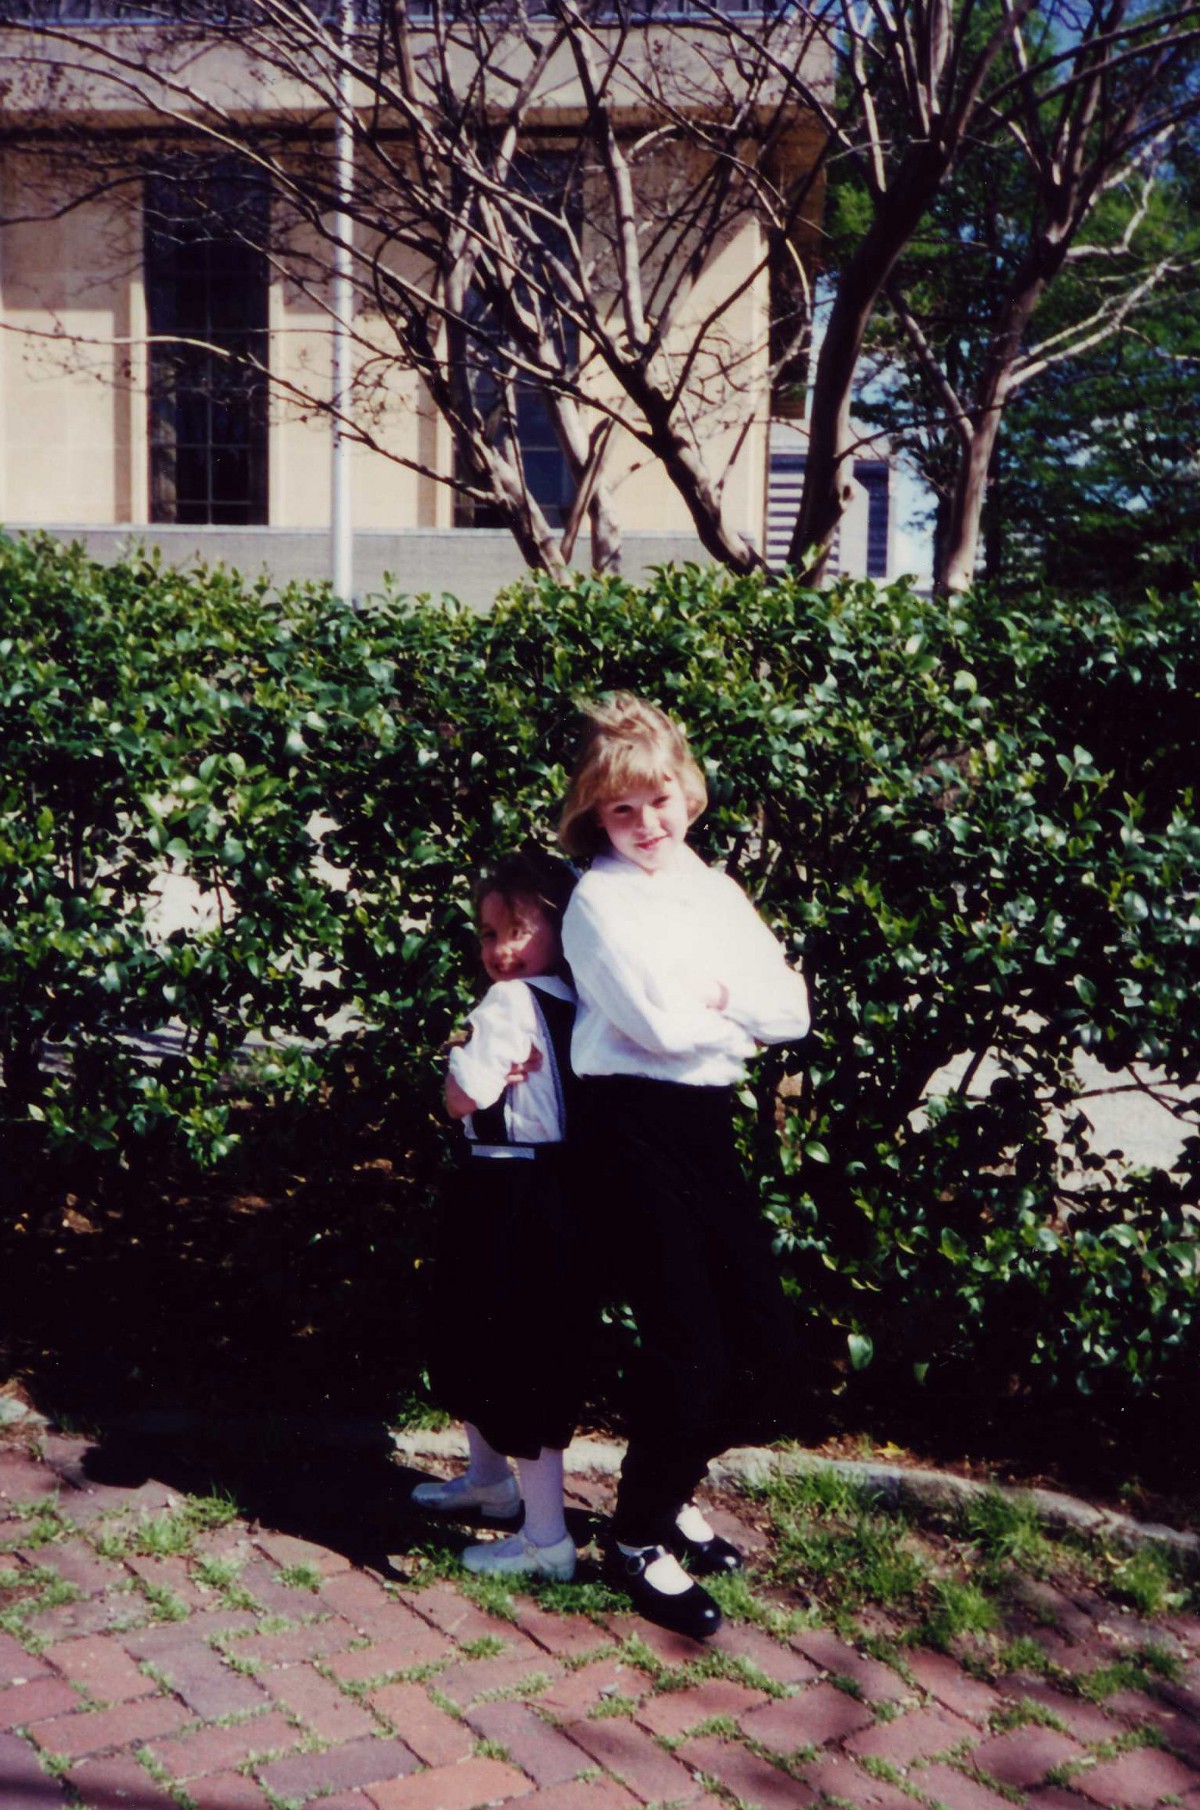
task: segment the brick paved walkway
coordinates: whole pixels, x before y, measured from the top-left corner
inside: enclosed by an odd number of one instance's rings
[[[780,1641],[756,1628],[732,1624],[703,1648],[619,1613],[596,1622],[517,1595],[515,1622],[484,1612],[452,1578],[418,1588],[341,1550],[255,1521],[192,1518],[187,1539],[175,1538],[188,1507],[169,1483],[92,1483],[84,1441],[49,1436],[40,1458],[0,1444],[0,1740],[0,1810],[253,1810],[313,1803],[313,1810],[464,1810],[521,1800],[523,1810],[620,1810],[641,1805],[802,1810],[819,1801],[856,1810],[911,1810],[914,1802],[957,1810],[1148,1810],[1160,1804],[1200,1810],[1200,1623],[1170,1620],[1148,1630],[1096,1599],[1076,1601],[1033,1586],[1027,1628],[1056,1662],[1057,1682],[1029,1675],[985,1684],[940,1653],[908,1650],[904,1675],[818,1627]],[[1120,1689],[1097,1704],[1071,1691],[1071,1680],[1151,1638],[1179,1655],[1181,1681],[1150,1690]],[[586,1478],[575,1480],[580,1516],[608,1493]]]

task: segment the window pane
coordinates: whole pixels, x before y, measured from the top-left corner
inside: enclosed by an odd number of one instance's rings
[[[151,349],[149,417],[152,521],[190,523],[265,522],[267,498],[267,388],[262,369],[267,362],[268,275],[266,259],[255,247],[265,242],[269,199],[261,180],[231,159],[182,158],[146,182],[145,272],[150,334],[168,341]],[[170,345],[174,335],[202,342],[198,345]]]

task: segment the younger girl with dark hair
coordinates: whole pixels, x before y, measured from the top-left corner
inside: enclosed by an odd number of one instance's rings
[[[487,872],[475,890],[481,960],[492,986],[468,1017],[470,1039],[451,1053],[445,1091],[447,1110],[465,1125],[458,1168],[444,1206],[430,1380],[441,1403],[466,1423],[470,1466],[460,1477],[416,1486],[414,1504],[444,1514],[481,1510],[493,1518],[516,1520],[524,1499],[525,1522],[511,1538],[468,1546],[462,1560],[474,1572],[569,1579],[577,1556],[563,1515],[563,1452],[574,1431],[580,1387],[579,1214],[564,1171],[564,1144],[573,1083],[568,1055],[576,1000],[562,961],[561,923],[575,877],[564,861],[533,853],[509,856]]]

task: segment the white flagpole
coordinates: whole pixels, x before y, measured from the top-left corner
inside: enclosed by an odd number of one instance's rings
[[[353,304],[351,273],[351,238],[354,223],[345,206],[352,190],[354,163],[351,79],[347,65],[354,21],[352,0],[343,0],[340,22],[340,41],[345,60],[338,70],[335,129],[335,186],[340,208],[334,216],[331,375],[332,430],[331,445],[331,557],[333,589],[338,598],[349,603],[353,597],[353,533],[351,497],[350,443],[340,417],[349,400],[351,372],[351,347],[349,329]]]

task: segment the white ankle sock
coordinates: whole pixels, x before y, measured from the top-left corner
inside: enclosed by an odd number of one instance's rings
[[[692,1587],[692,1581],[673,1555],[663,1550],[659,1550],[659,1555],[646,1566],[643,1575],[652,1588],[665,1595],[683,1594]],[[618,1541],[617,1549],[627,1556],[633,1557],[657,1550],[653,1547],[630,1546]]]
[[[563,1453],[561,1449],[544,1447],[536,1459],[517,1458],[517,1469],[525,1506],[524,1534],[533,1545],[552,1546],[567,1536],[563,1505]]]
[[[708,1541],[714,1537],[714,1531],[695,1502],[687,1502],[676,1517],[676,1525],[684,1536],[691,1540],[701,1542]]]
[[[488,1486],[500,1483],[511,1474],[508,1457],[496,1451],[473,1424],[468,1422],[463,1425],[468,1440],[469,1462],[466,1478],[474,1485]]]

